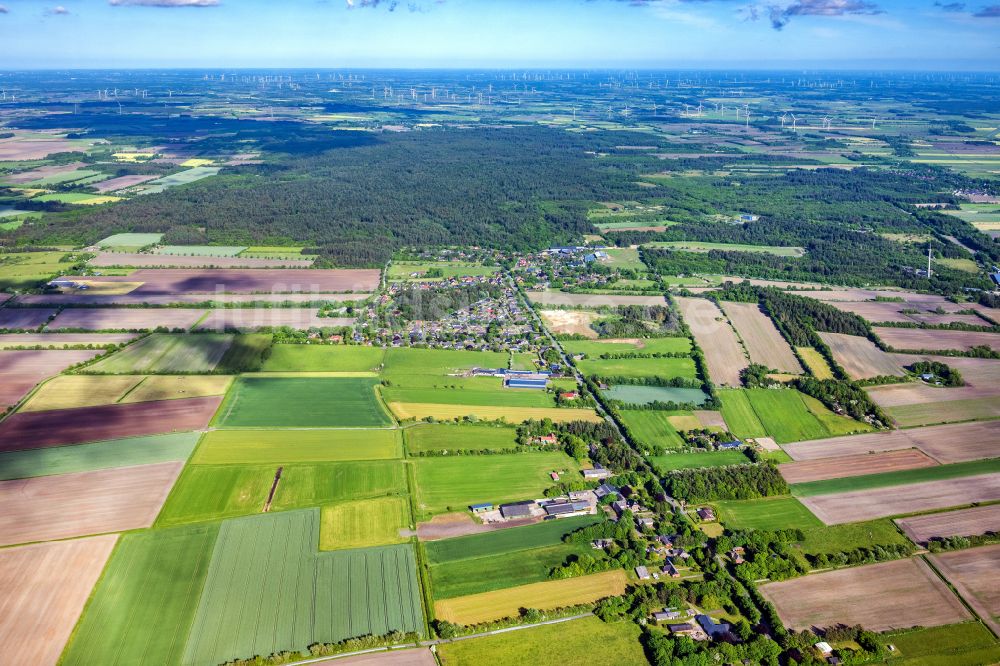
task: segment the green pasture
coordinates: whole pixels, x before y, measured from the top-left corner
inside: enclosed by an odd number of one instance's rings
[[[784,529],[805,529],[823,526],[822,522],[794,497],[786,496],[779,496],[750,500],[733,500],[719,501],[715,503],[719,511],[719,518],[726,527],[733,530],[740,529],[775,530]]]
[[[436,261],[420,262],[407,262],[395,261],[389,266],[386,276],[389,281],[406,281],[410,280],[431,281],[439,281],[444,279],[456,277],[492,275],[500,271],[500,266],[486,266],[464,262],[440,262]],[[428,278],[424,275],[431,270],[440,272],[440,276]]]
[[[886,634],[883,640],[895,646],[897,651],[891,658],[879,663],[891,666],[989,666],[1000,662],[1000,644],[985,626],[978,622],[965,622],[967,623],[928,628],[919,628]]]
[[[447,424],[419,424],[405,429],[405,434],[408,452],[421,453],[436,451],[473,450],[500,450],[514,447],[516,431],[513,427],[503,427],[484,425]]]
[[[386,545],[405,542],[407,537],[400,536],[400,531],[408,529],[411,525],[410,503],[407,497],[392,496],[353,502],[347,502],[321,507],[320,550],[335,550]]]
[[[214,430],[206,433],[191,462],[195,464],[272,464],[392,459],[403,456],[399,431],[386,429],[314,429],[242,430]]]
[[[373,371],[381,365],[385,352],[382,348],[350,345],[322,345],[276,344],[272,348],[269,356],[260,370],[267,372],[364,372]]]
[[[233,384],[216,418],[219,424],[226,427],[332,427],[389,425],[391,421],[377,399],[374,389],[379,380],[368,378],[277,378],[241,377]]]
[[[433,565],[439,565],[462,560],[485,558],[530,549],[557,545],[561,543],[564,536],[574,531],[599,523],[602,519],[596,516],[580,516],[542,522],[526,526],[516,527],[476,534],[426,542],[424,546],[429,563]]]
[[[667,416],[678,415],[690,415],[692,412],[668,412],[657,410],[621,410],[620,415],[625,425],[638,443],[648,446],[661,446],[667,449],[677,449],[682,448],[686,445],[672,424],[667,420]]]
[[[422,403],[460,405],[506,406],[515,407],[555,407],[555,399],[553,394],[541,390],[531,389],[514,389],[502,387],[497,379],[498,386],[495,390],[489,391],[462,388],[458,389],[436,388],[406,388],[384,387],[380,391],[386,402]]]
[[[723,390],[717,392],[722,405],[721,410],[722,415],[731,432],[741,438],[766,437],[768,434],[750,403],[747,393],[743,390]]]
[[[493,368],[507,368],[509,357],[507,353],[457,350],[446,350],[411,348],[390,348],[385,355],[384,375],[389,378],[395,375],[446,375],[476,367]]]
[[[603,392],[607,398],[629,404],[642,405],[658,402],[673,402],[679,404],[689,404],[700,405],[710,397],[700,389],[633,385],[613,385]]]
[[[693,379],[697,377],[694,362],[691,358],[639,358],[607,359],[586,358],[575,362],[578,368],[585,376],[614,377],[634,377],[639,378],[656,377],[664,379],[682,378]]]
[[[164,234],[160,233],[118,233],[105,238],[96,244],[100,247],[120,247],[139,248],[159,243]]]
[[[68,272],[73,263],[61,261],[68,253],[61,251],[43,252],[0,252],[0,289],[27,289],[32,288],[43,282]]]
[[[286,466],[272,504],[272,510],[288,509],[329,504],[344,501],[382,497],[392,495],[405,495],[408,491],[405,468],[400,461],[365,461],[359,462]]]
[[[694,241],[659,241],[645,244],[645,247],[660,248],[666,248],[691,252],[707,252],[711,250],[764,253],[784,257],[802,257],[805,253],[805,249],[801,247],[767,246],[740,244],[717,243]]]
[[[171,187],[188,184],[215,175],[220,171],[220,167],[195,167],[148,182],[144,186],[140,194],[159,193]]]
[[[661,337],[640,339],[634,342],[591,340],[570,340],[560,343],[566,352],[572,354],[585,354],[595,360],[603,354],[613,354],[630,353],[645,354],[668,353],[689,353],[691,349],[691,340],[686,337]]]
[[[243,246],[218,246],[196,245],[166,245],[156,249],[155,253],[161,255],[192,256],[219,257],[233,257],[237,256],[247,248]]]
[[[216,368],[217,371],[228,374],[238,374],[244,372],[254,372],[260,370],[263,359],[267,351],[272,345],[272,335],[260,333],[236,334],[231,345],[226,351]]]
[[[805,554],[830,554],[848,551],[859,548],[869,548],[879,545],[906,545],[911,543],[896,527],[890,519],[883,518],[870,521],[829,526],[825,525],[803,529],[805,538],[796,545]]]

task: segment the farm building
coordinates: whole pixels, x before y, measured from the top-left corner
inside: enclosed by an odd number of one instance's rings
[[[617,495],[619,492],[617,488],[611,484],[603,483],[594,491],[597,498],[599,499],[609,495],[613,494]]]
[[[482,513],[493,510],[493,505],[489,503],[481,503],[481,504],[470,505],[470,510],[474,513]]]
[[[674,610],[665,610],[653,613],[653,619],[657,622],[665,622],[678,619],[681,617],[681,612]]]
[[[697,514],[699,518],[703,521],[712,521],[716,520],[713,508],[708,507],[702,507],[697,510]]]
[[[536,503],[532,501],[523,501],[514,503],[500,505],[500,511],[502,516],[507,519],[531,517],[531,508]]]
[[[582,501],[573,502],[557,501],[545,505],[544,508],[547,516],[566,517],[585,514],[590,512],[591,506],[588,502]]]
[[[700,629],[689,623],[682,623],[680,624],[670,624],[666,626],[673,634],[684,635],[691,635],[700,633]]]
[[[590,480],[601,480],[609,478],[612,474],[611,470],[606,469],[599,465],[595,465],[595,467],[591,469],[585,469],[581,471],[585,479]]]
[[[708,616],[703,614],[695,617],[707,635],[714,639],[725,637],[730,631],[730,625],[727,623],[718,623]]]
[[[547,376],[535,374],[522,376],[512,377],[506,377],[504,384],[507,388],[544,390],[547,386],[548,381]]]
[[[651,575],[646,566],[641,565],[635,568],[635,572],[639,580],[647,580],[651,578]]]
[[[732,440],[734,441],[724,442],[719,444],[718,447],[719,450],[735,450],[740,448],[744,445],[741,441],[737,440]]]
[[[532,440],[538,444],[549,445],[558,443],[558,437],[554,434],[545,435],[536,437]]]
[[[661,570],[662,573],[672,578],[679,578],[680,574],[672,562],[668,561],[664,565]]]

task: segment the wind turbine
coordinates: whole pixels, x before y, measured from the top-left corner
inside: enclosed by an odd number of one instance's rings
[[[877,118],[873,118],[872,121],[872,128],[873,130],[876,129],[876,124]]]
[[[787,114],[783,113],[780,117],[781,124],[782,128],[784,128],[787,120]]]
[[[796,129],[797,117],[792,112],[791,116],[792,122],[792,126],[793,130]]]
[[[122,105],[120,101],[118,101],[119,113],[119,115],[122,115],[123,113]]]
[[[747,106],[744,110],[746,122],[746,128],[749,129],[749,124],[751,115]]]

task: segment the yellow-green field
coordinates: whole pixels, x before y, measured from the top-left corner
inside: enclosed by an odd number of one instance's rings
[[[146,377],[139,375],[62,375],[54,378],[39,388],[31,397],[21,410],[30,412],[95,406],[119,403],[131,403],[179,398],[203,397],[224,394],[232,380],[230,376],[186,376],[157,375]]]
[[[269,464],[331,462],[358,460],[382,460],[402,457],[401,436],[397,430],[385,429],[316,429],[242,430],[214,430],[207,433],[192,460],[192,464]]]
[[[477,406],[421,403],[409,403],[391,402],[389,406],[394,415],[400,419],[414,418],[419,420],[430,416],[439,420],[449,420],[473,415],[480,420],[497,420],[504,419],[512,423],[519,423],[529,419],[539,420],[548,418],[555,422],[581,421],[598,422],[602,419],[592,410],[530,407]]]
[[[406,497],[393,496],[364,501],[346,503],[323,507],[321,515],[320,550],[359,548],[392,544],[405,542],[407,537],[400,536],[400,530],[408,528],[411,524],[409,504]]]
[[[832,370],[824,357],[815,349],[811,347],[797,347],[796,350],[806,365],[808,370],[818,379],[822,380],[834,378]]]
[[[119,402],[128,403],[181,398],[186,398],[222,395],[227,391],[233,379],[231,376],[208,376],[186,375],[179,376],[161,375],[154,375],[146,378],[133,390],[123,397]]]

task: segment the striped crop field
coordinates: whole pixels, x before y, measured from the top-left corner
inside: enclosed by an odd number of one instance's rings
[[[581,421],[600,422],[600,418],[593,410],[554,408],[486,406],[482,405],[471,406],[463,405],[417,403],[403,403],[393,402],[388,405],[398,419],[414,418],[419,420],[431,416],[439,420],[447,420],[469,416],[474,416],[481,420],[496,420],[505,419],[511,423],[520,423],[528,419],[541,420],[547,418],[555,422]]]

